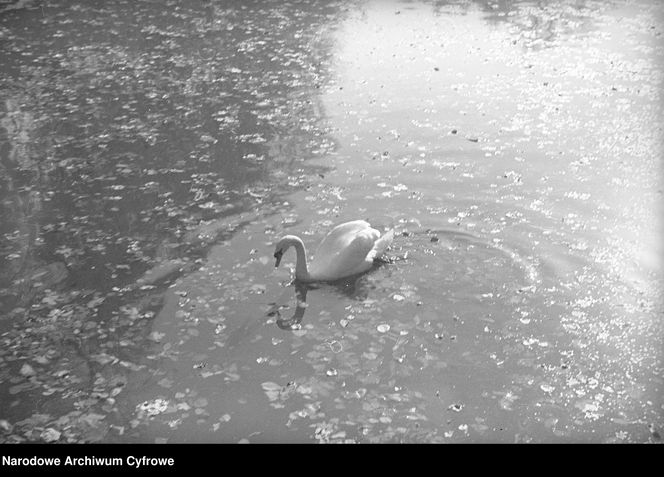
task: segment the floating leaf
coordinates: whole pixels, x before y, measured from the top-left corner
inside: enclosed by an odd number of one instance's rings
[[[36,373],[33,367],[26,363],[24,363],[20,369],[20,374],[26,377],[30,377],[35,375]]]
[[[40,437],[46,442],[54,442],[60,439],[61,434],[62,433],[52,428],[48,428],[41,432]]]
[[[377,326],[377,330],[381,333],[385,333],[390,330],[390,325],[388,324],[381,324]]]

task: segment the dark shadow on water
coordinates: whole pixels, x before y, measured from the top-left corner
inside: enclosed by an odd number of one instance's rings
[[[56,1],[40,8],[1,9],[0,22],[4,44],[0,61],[0,169],[0,331],[7,332],[5,345],[26,360],[44,354],[55,357],[39,370],[36,385],[12,395],[0,392],[0,405],[8,410],[10,401],[22,401],[5,416],[11,424],[43,411],[58,417],[70,411],[64,393],[90,394],[89,377],[102,373],[124,381],[131,373],[112,362],[90,365],[104,351],[117,353],[121,360],[140,362],[155,318],[163,307],[165,293],[172,281],[201,267],[215,243],[231,240],[246,224],[289,211],[288,195],[318,181],[330,169],[308,161],[334,151],[337,145],[322,123],[327,115],[321,97],[333,51],[332,36],[320,29],[342,21],[344,14],[337,4],[267,4],[263,2],[180,2],[174,11],[152,2],[110,2],[100,6]],[[59,386],[55,369],[73,376],[78,385]],[[8,362],[0,363],[0,374],[15,375],[17,368]],[[77,435],[72,440],[103,441],[104,436]],[[29,423],[16,426],[13,433],[21,435]],[[58,312],[58,325],[53,331],[52,312]],[[112,386],[109,378],[97,388]]]

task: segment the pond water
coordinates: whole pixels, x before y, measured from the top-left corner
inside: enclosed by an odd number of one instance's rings
[[[660,442],[664,424],[662,206],[664,6],[658,1],[349,1],[21,1],[0,4],[2,127],[0,131],[0,441],[15,442]],[[274,269],[273,246],[283,234],[299,234],[310,249],[337,223],[364,218],[381,230],[395,229],[389,260],[358,277],[307,287],[292,283],[293,250]]]

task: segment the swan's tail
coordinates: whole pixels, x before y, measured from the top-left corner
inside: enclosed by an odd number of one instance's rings
[[[374,259],[380,258],[381,256],[389,246],[392,242],[394,237],[394,229],[390,229],[381,237],[375,242],[373,247],[369,254],[369,258]]]

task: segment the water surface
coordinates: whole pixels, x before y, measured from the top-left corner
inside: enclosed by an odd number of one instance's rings
[[[1,432],[3,442],[660,442],[662,429],[662,168],[662,8],[658,2],[404,2],[394,1],[354,2],[30,2],[6,5],[0,16],[2,117],[0,175],[0,371]],[[299,234],[311,250],[336,223],[360,218],[397,233],[388,255],[396,260],[359,277],[305,288],[292,285],[293,251],[274,270],[273,245],[283,234]]]

